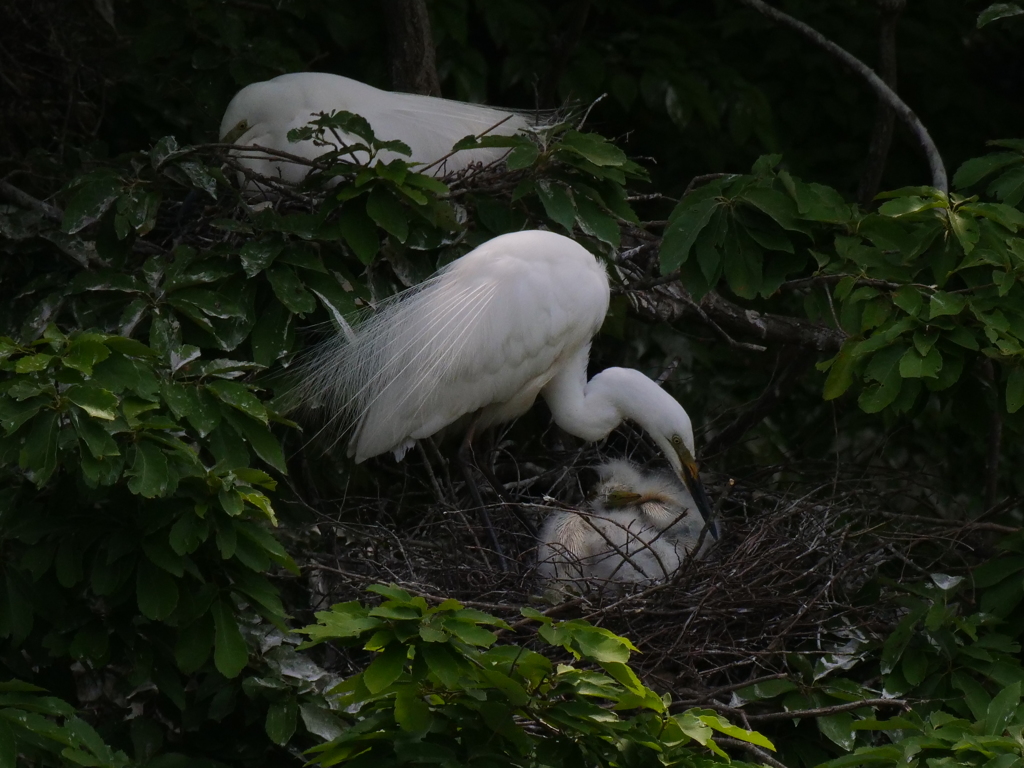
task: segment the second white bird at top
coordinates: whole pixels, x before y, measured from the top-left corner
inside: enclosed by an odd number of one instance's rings
[[[427,166],[450,154],[454,144],[468,135],[511,135],[526,129],[535,122],[530,115],[480,105],[421,95],[385,91],[346,77],[324,73],[307,72],[286,74],[267,81],[250,84],[233,97],[224,114],[219,131],[220,139],[230,136],[237,145],[266,147],[313,161],[335,147],[318,145],[312,140],[288,142],[287,132],[304,126],[322,112],[347,111],[365,117],[380,140],[402,140],[411,150],[411,157],[384,150],[377,157],[378,163],[400,158]],[[235,154],[237,162],[260,175],[297,183],[304,179],[311,167],[253,150]],[[460,151],[430,171],[436,176],[463,169],[473,162],[490,163],[500,159],[508,150],[503,148],[480,148]],[[342,133],[341,138],[347,143],[362,143],[362,139]],[[354,161],[366,162],[368,156],[364,153],[354,153]]]

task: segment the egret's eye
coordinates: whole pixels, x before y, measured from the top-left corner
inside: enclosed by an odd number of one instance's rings
[[[671,439],[672,444],[676,446],[680,446],[683,442],[681,436],[677,435],[673,435]]]

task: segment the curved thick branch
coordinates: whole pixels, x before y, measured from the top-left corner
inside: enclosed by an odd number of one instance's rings
[[[944,192],[948,192],[948,179],[942,157],[924,125],[910,108],[870,67],[805,23],[760,0],[738,0],[743,4],[757,11],[766,17],[794,30],[841,61],[864,79],[880,98],[888,104],[905,125],[917,138],[923,150],[931,172],[931,185]]]
[[[696,318],[710,325],[717,332],[732,332],[747,338],[754,338],[767,343],[784,344],[818,352],[836,353],[847,336],[840,330],[792,317],[763,313],[741,307],[729,301],[713,291],[704,296],[699,302],[695,302],[683,286],[677,283],[656,286],[646,290],[627,291],[627,295],[638,315],[645,319],[662,322],[672,322],[685,318]],[[733,346],[762,351],[763,347],[733,341]]]

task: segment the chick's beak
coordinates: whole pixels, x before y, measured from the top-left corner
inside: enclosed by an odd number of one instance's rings
[[[707,524],[709,532],[714,539],[718,538],[717,527],[713,522],[712,508],[702,483],[699,478],[697,464],[689,452],[680,451],[680,457],[682,469],[682,478],[693,498],[698,510]]]

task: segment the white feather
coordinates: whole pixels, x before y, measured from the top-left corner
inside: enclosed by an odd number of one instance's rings
[[[454,144],[468,135],[510,135],[527,130],[538,122],[539,116],[433,97],[385,91],[342,76],[324,73],[294,73],[246,86],[229,103],[221,122],[220,134],[222,138],[238,130],[242,131],[235,144],[265,147],[312,160],[336,147],[318,146],[312,139],[292,143],[286,138],[289,131],[304,126],[322,112],[346,111],[361,115],[368,121],[378,139],[404,141],[412,151],[409,157],[389,151],[381,152],[375,160],[383,163],[398,158],[428,166],[449,154]],[[310,167],[253,150],[235,153],[236,158],[243,166],[261,175],[296,183],[307,176]],[[476,162],[487,164],[499,160],[508,150],[501,148],[480,148],[460,151],[429,171],[436,175],[461,170]],[[362,143],[357,137],[342,133],[341,138],[347,143]],[[367,158],[365,153],[355,153],[354,160],[364,163]]]

